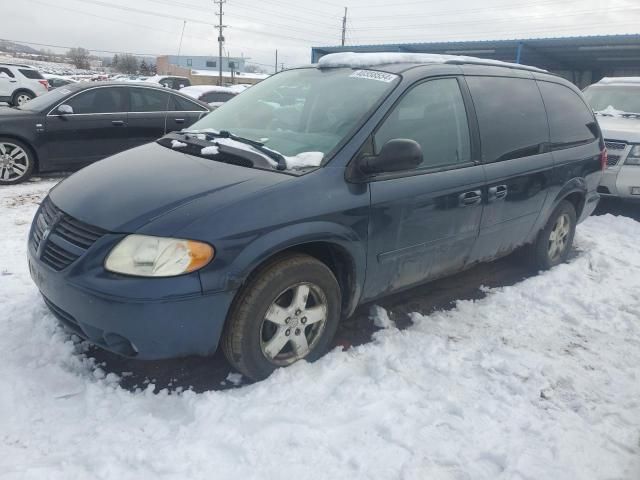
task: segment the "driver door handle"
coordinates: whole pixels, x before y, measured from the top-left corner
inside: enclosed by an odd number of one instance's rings
[[[113,126],[124,126],[125,124],[126,123],[122,120],[114,120],[111,122]]]
[[[175,123],[182,124],[186,121],[185,120],[184,118],[175,118]]]

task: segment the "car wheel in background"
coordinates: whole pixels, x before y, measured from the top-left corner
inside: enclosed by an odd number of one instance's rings
[[[35,165],[35,159],[31,149],[26,144],[14,139],[0,137],[0,185],[16,184],[24,181],[30,177]]]
[[[255,380],[264,379],[277,368],[289,365],[301,359],[313,361],[319,358],[326,352],[335,333],[339,321],[341,308],[341,292],[336,278],[327,266],[313,257],[300,254],[292,254],[277,258],[269,262],[253,275],[236,299],[230,311],[222,341],[223,351],[230,362],[243,374]]]
[[[11,103],[14,106],[19,106],[23,105],[34,98],[35,97],[32,93],[25,91],[17,91],[13,96]]]
[[[575,233],[577,217],[574,205],[564,199],[558,206],[549,219],[544,229],[540,231],[536,240],[530,247],[531,259],[534,267],[540,270],[546,270],[566,261],[572,245]]]

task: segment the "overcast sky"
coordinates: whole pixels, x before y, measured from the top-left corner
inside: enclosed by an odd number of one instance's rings
[[[520,38],[627,33],[640,33],[640,2],[636,0],[396,0],[259,0],[228,0],[224,5],[225,38],[225,54],[247,57],[272,69],[276,49],[280,50],[278,60],[288,66],[309,62],[311,46],[339,45],[343,8],[347,6],[347,45],[426,41]],[[80,46],[91,49],[157,55],[178,53],[183,25],[184,33],[181,51],[183,55],[218,55],[217,34],[211,26],[219,20],[212,0],[0,0],[1,37],[11,40],[65,46]]]

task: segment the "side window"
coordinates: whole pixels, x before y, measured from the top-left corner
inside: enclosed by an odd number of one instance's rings
[[[7,77],[14,78],[14,75],[12,71],[5,67],[0,67],[0,76],[4,76],[2,74],[6,75]]]
[[[471,91],[478,119],[481,138],[483,161],[487,163],[530,156],[542,153],[545,146],[549,141],[549,130],[543,102],[535,80],[499,77],[466,77],[467,82]]]
[[[96,88],[79,94],[65,103],[72,107],[74,114],[111,113],[124,112],[124,88],[113,87],[115,88]]]
[[[587,143],[593,141],[598,138],[598,131],[596,121],[593,114],[582,99],[573,91],[565,86],[554,83],[540,81],[538,84],[542,93],[549,120],[551,141],[555,145],[560,145]]]
[[[374,135],[375,152],[379,153],[380,149],[387,141],[399,138],[411,139],[421,144],[424,160],[419,169],[424,169],[470,162],[470,135],[464,103],[457,80],[452,78],[424,82],[415,87],[404,96]]]
[[[174,111],[206,111],[205,108],[195,103],[177,95],[172,95],[174,101],[172,107]]]
[[[42,79],[44,78],[38,71],[30,69],[19,69],[20,73],[25,77],[29,79]]]
[[[161,112],[169,110],[170,104],[169,94],[165,91],[147,88],[133,88],[129,90],[130,92],[130,112]]]

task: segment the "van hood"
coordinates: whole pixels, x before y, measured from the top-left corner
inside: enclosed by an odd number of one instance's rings
[[[618,117],[598,116],[598,122],[603,133],[604,138],[608,140],[617,140],[629,143],[640,143],[640,118],[629,117],[631,118]]]
[[[144,226],[179,208],[195,202],[205,202],[206,211],[210,212],[274,185],[294,178],[285,174],[227,164],[178,152],[155,143],[151,143],[126,151],[93,164],[74,174],[56,186],[49,194],[54,204],[64,212],[84,222],[112,232],[132,233]],[[185,208],[184,223],[195,221],[194,213]],[[203,211],[201,206],[195,211]],[[171,228],[180,228],[174,224]]]

